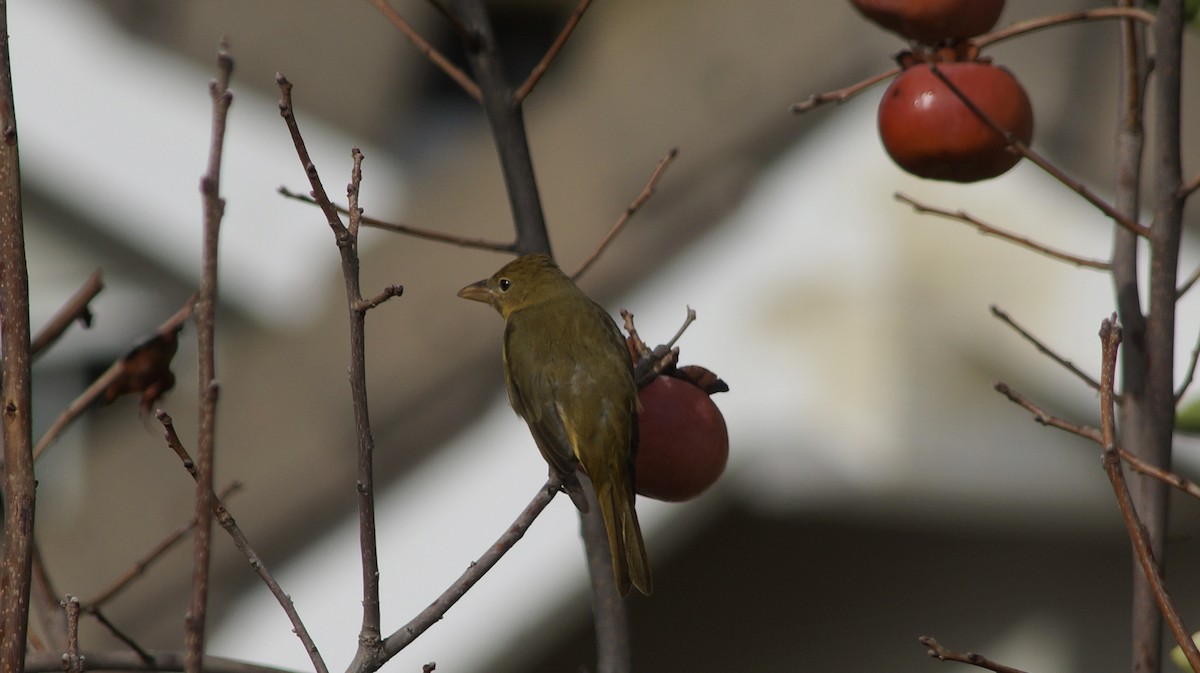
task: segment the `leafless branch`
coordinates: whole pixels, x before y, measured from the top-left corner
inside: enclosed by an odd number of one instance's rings
[[[70,325],[78,320],[86,326],[90,326],[92,317],[89,304],[104,287],[101,271],[96,269],[84,283],[40,330],[31,343],[31,356],[36,358],[42,351],[58,340]]]
[[[670,163],[678,155],[678,148],[672,148],[659,162],[637,197],[630,203],[593,252],[572,275],[573,280],[578,280],[591,266],[611,243],[641,206],[653,195],[658,182]]]
[[[218,241],[225,203],[220,194],[221,166],[226,125],[233,94],[228,89],[234,64],[223,39],[217,54],[218,76],[210,85],[212,108],[212,131],[207,170],[201,181],[204,227],[200,292],[195,310],[198,340],[198,455],[195,497],[196,528],[193,538],[193,572],[191,597],[185,621],[186,673],[201,673],[205,646],[212,538],[212,511],[215,504],[213,489],[217,394],[215,355],[215,319],[217,296]]]
[[[1197,267],[1179,287],[1176,293],[1176,297],[1181,297],[1188,292],[1200,277],[1200,267]]]
[[[1109,7],[1069,12],[1022,21],[973,39],[974,44],[981,49],[989,45],[1038,30],[1068,23],[1109,19],[1132,19],[1151,25],[1155,19],[1154,14],[1145,10],[1120,7]]]
[[[78,630],[81,607],[78,598],[69,594],[61,604],[67,616],[67,646],[66,651],[62,656],[62,668],[65,673],[84,673],[84,663],[79,654],[79,645]]]
[[[114,637],[118,639],[137,654],[142,661],[149,664],[153,662],[153,657],[127,634],[125,633],[114,624],[97,608],[93,607],[85,607],[84,610],[94,618]],[[87,668],[93,668],[89,660]]]
[[[370,0],[370,2],[429,60],[455,82],[470,96],[477,101],[482,101],[482,97],[479,87],[467,74],[452,63],[409,25],[385,0]],[[456,18],[455,23],[459,26],[464,35],[469,33]],[[446,12],[442,12],[448,16],[453,16]]]
[[[213,492],[209,499],[212,509],[212,516],[231,538],[238,549],[246,558],[249,564],[271,592],[281,606],[291,622],[294,631],[304,647],[317,673],[329,673],[328,669],[297,611],[291,598],[283,591],[262,559],[250,545],[247,538],[219,497]],[[198,481],[199,476],[197,467],[181,441],[173,425],[173,421],[166,412],[159,410],[157,416],[164,429],[164,435],[168,445],[176,454],[191,476]]]
[[[1081,370],[1070,361],[1059,355],[1018,324],[1004,311],[993,304],[990,308],[992,315],[1006,324],[1034,346],[1037,350],[1050,358],[1073,374],[1094,390],[1099,390],[1101,383]]]
[[[1139,473],[1150,476],[1195,498],[1200,498],[1200,485],[1175,473],[1150,464],[1123,448],[1118,447],[1119,456],[1134,470]]]
[[[522,103],[548,70],[549,66],[557,56],[573,32],[583,15],[591,4],[591,0],[581,0],[557,37],[539,62],[532,70],[525,81],[514,93],[514,99],[518,104]]]
[[[1167,590],[1160,566],[1154,555],[1149,536],[1135,509],[1121,465],[1116,436],[1116,424],[1113,397],[1116,365],[1122,330],[1115,323],[1115,314],[1112,319],[1106,319],[1102,324],[1100,332],[1103,367],[1100,392],[1102,435],[1104,450],[1104,467],[1112,486],[1129,536],[1133,545],[1136,557],[1149,584],[1162,615],[1193,670],[1200,670],[1200,652],[1191,637],[1191,633],[1182,621]]]
[[[183,653],[171,651],[148,651],[149,660],[144,659],[137,651],[85,651],[79,654],[85,662],[87,670],[166,672],[179,672],[185,670],[185,657]],[[220,657],[206,656],[202,659],[204,673],[298,673],[291,670],[255,664]],[[62,673],[62,655],[58,652],[30,653],[25,662],[23,669],[26,673]]]
[[[387,636],[383,643],[383,658],[380,664],[398,653],[434,624],[517,543],[562,487],[557,477],[552,476],[539,490],[513,523],[478,559],[471,563],[458,579],[424,610],[406,624]]]
[[[1031,161],[1090,203],[1116,222],[1132,232],[1144,237],[1150,234],[1149,228],[1127,217],[1098,196],[1083,184],[1069,176],[1055,165],[1030,148],[1011,132],[1000,125],[981,109],[952,82],[945,75],[935,63],[929,63],[930,71],[983,122],[1002,136],[1010,148]]]
[[[1024,408],[1034,416],[1034,420],[1040,424],[1060,429],[1097,443],[1102,443],[1100,431],[1094,428],[1074,423],[1051,414],[1003,382],[995,382],[994,388],[1013,402]]]
[[[900,73],[901,69],[897,66],[842,89],[812,95],[807,100],[792,105],[789,110],[795,114],[805,113],[815,108],[830,102],[840,104],[871,86],[891,78]]]
[[[894,198],[909,205],[918,213],[927,213],[962,222],[974,226],[980,233],[997,237],[1017,244],[1038,253],[1079,266],[1106,271],[1112,267],[1108,262],[1086,258],[1051,248],[1027,238],[990,225],[974,217],[962,210],[953,211],[927,205],[901,193],[895,193]]]
[[[927,655],[942,661],[949,661],[967,664],[993,671],[997,673],[1026,673],[1021,670],[995,662],[981,655],[972,652],[960,653],[943,647],[935,638],[928,636],[923,636],[918,639],[921,644],[927,647]]]
[[[1197,341],[1190,354],[1189,363],[1186,373],[1176,388],[1174,397],[1177,404],[1193,382],[1196,372],[1198,359],[1200,359],[1200,334],[1198,334]]]

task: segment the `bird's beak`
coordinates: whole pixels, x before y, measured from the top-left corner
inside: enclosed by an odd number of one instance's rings
[[[460,290],[457,294],[458,297],[490,304],[492,303],[492,292],[487,288],[486,279],[468,285]]]

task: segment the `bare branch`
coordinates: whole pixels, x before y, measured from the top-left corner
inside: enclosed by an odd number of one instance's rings
[[[250,545],[248,539],[240,528],[231,514],[216,494],[211,493],[209,500],[212,504],[212,515],[231,538],[238,550],[242,552],[251,567],[269,589],[288,617],[297,636],[303,645],[317,673],[329,673],[328,669],[297,611],[291,598],[283,591],[262,559]],[[165,438],[168,444],[181,460],[184,467],[198,482],[198,471],[194,462],[180,440],[169,415],[161,410],[156,414],[164,428]]]
[[[59,339],[69,326],[77,320],[90,327],[92,316],[89,306],[90,301],[95,298],[104,287],[101,271],[96,269],[84,283],[67,301],[34,338],[31,344],[31,357],[37,357],[41,352]]]
[[[153,657],[127,634],[117,627],[97,608],[93,606],[84,610],[94,618],[112,635],[123,643],[136,653],[142,661],[152,665]],[[90,661],[86,661],[87,668],[93,668]]]
[[[78,634],[79,618],[81,609],[79,599],[72,595],[67,595],[66,599],[62,602],[62,606],[66,613],[68,626],[67,635],[67,650],[62,656],[62,668],[65,673],[84,673],[84,663],[79,654],[79,643]]]
[[[793,114],[799,114],[807,112],[815,108],[830,102],[840,104],[868,88],[893,77],[901,72],[901,68],[897,66],[859,82],[844,88],[828,92],[812,95],[807,100],[792,105],[789,109]]]
[[[215,320],[217,293],[218,242],[225,204],[220,194],[221,167],[226,125],[232,95],[228,88],[234,64],[223,39],[217,54],[218,76],[210,85],[212,108],[212,131],[207,170],[201,181],[204,229],[200,291],[195,310],[198,341],[198,453],[195,498],[196,529],[193,538],[193,569],[191,598],[185,620],[186,669],[188,673],[201,673],[205,646],[212,538],[212,511],[216,501],[213,489],[217,395],[215,355]]]
[[[1181,297],[1188,292],[1200,277],[1200,267],[1197,267],[1179,287],[1176,292],[1177,298]]]
[[[1071,362],[1062,357],[1052,350],[1013,320],[1006,312],[993,304],[990,308],[991,314],[1006,324],[1034,346],[1037,350],[1050,358],[1073,374],[1094,390],[1100,390],[1100,382],[1096,380],[1081,370]]]
[[[384,0],[369,0],[423,55],[455,82],[471,97],[477,101],[483,101],[479,86],[463,71],[453,64],[418,33]],[[470,34],[456,17],[454,22],[459,28],[461,34],[466,35]],[[442,12],[448,16],[453,16],[446,12]]]
[[[1079,266],[1105,271],[1110,270],[1111,266],[1108,262],[1086,258],[1052,248],[1036,242],[1030,239],[990,225],[970,215],[962,210],[953,211],[927,205],[901,193],[895,193],[894,198],[911,206],[915,212],[932,214],[974,226],[980,233],[997,237],[1017,244],[1038,253]]]
[[[1034,31],[1067,23],[1111,19],[1132,19],[1151,25],[1155,20],[1154,14],[1145,10],[1119,7],[1110,7],[1070,12],[1022,21],[997,31],[977,37],[972,40],[980,49],[995,43]]]
[[[611,243],[641,206],[653,195],[658,182],[670,163],[678,155],[678,148],[672,148],[658,163],[656,167],[638,195],[629,205],[592,253],[572,275],[572,279],[578,280],[600,256]]]
[[[365,299],[358,302],[354,305],[353,309],[358,312],[364,312],[377,307],[386,301],[392,298],[402,296],[403,292],[403,286],[399,285],[388,285],[379,294],[370,299]]]
[[[1116,424],[1113,406],[1113,393],[1118,349],[1121,339],[1121,329],[1115,322],[1115,316],[1102,322],[1100,332],[1103,366],[1100,395],[1104,459],[1103,464],[1110,481],[1138,562],[1141,567],[1162,615],[1193,670],[1200,670],[1200,652],[1192,639],[1190,630],[1184,625],[1167,590],[1160,566],[1155,558],[1149,536],[1135,508],[1120,462],[1120,457],[1116,442]]]
[[[1195,498],[1200,498],[1200,485],[1175,473],[1150,464],[1123,448],[1118,447],[1118,452],[1120,456],[1132,469],[1141,474],[1150,476]]]
[[[581,0],[557,37],[539,62],[532,70],[525,81],[514,93],[514,99],[519,105],[527,97],[544,75],[571,35],[591,3],[591,0]]]
[[[361,224],[371,227],[424,239],[450,244],[466,248],[487,250],[501,252],[513,252],[515,247],[513,243],[507,243],[478,238],[458,236],[429,229],[420,228],[405,224],[390,222],[363,214],[361,218]],[[277,191],[285,197],[314,205],[319,205],[311,196],[290,191],[286,187],[280,186]],[[338,204],[332,204],[337,213],[348,214],[350,210]]]
[[[1179,192],[1180,197],[1185,199],[1200,188],[1200,173],[1190,179],[1181,186]]]
[[[995,662],[981,655],[972,652],[960,653],[943,647],[935,638],[928,636],[923,636],[918,639],[921,644],[927,647],[927,655],[942,661],[949,661],[963,663],[990,670],[996,673],[1025,673],[1024,671]]]
[[[1198,359],[1200,359],[1200,333],[1198,333],[1197,342],[1193,348],[1190,355],[1188,368],[1184,376],[1176,388],[1174,396],[1177,405],[1190,386],[1194,379],[1197,368]]]
[[[176,672],[185,671],[185,657],[183,653],[171,651],[148,651],[149,661],[145,660],[139,652],[107,651],[83,651],[80,656],[86,663],[87,670],[96,671],[102,670],[121,671]],[[255,664],[220,657],[206,656],[202,659],[204,673],[298,673],[291,670]],[[40,653],[31,653],[26,659],[22,670],[26,673],[62,673],[62,654],[57,652]]]
[[[929,63],[930,71],[971,110],[973,114],[991,128],[1002,135],[1010,148],[1031,161],[1090,203],[1116,222],[1132,232],[1144,237],[1150,234],[1149,228],[1125,216],[1081,183],[1065,174],[1062,170],[1030,148],[1007,129],[1003,128],[981,109],[954,84],[950,81],[936,64]]]
[[[407,623],[388,636],[383,642],[383,662],[397,654],[436,622],[517,543],[544,509],[561,489],[561,484],[557,476],[551,476],[512,524],[476,561],[472,562],[459,578],[424,610]]]
[[[1100,431],[1094,428],[1074,423],[1051,414],[1022,395],[1003,382],[995,382],[994,388],[1013,402],[1024,408],[1034,416],[1034,420],[1040,424],[1061,429],[1099,444],[1103,443]]]

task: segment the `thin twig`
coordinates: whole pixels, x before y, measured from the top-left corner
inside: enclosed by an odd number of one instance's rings
[[[512,252],[515,248],[515,244],[479,238],[460,236],[429,229],[420,228],[405,224],[390,222],[363,214],[361,218],[361,224],[371,227],[424,239],[455,245],[460,247],[501,252]],[[282,196],[317,206],[317,201],[311,196],[290,191],[281,185],[277,190]],[[335,203],[334,208],[339,213],[348,215],[349,209]]]
[[[225,202],[220,195],[221,168],[226,125],[233,94],[228,89],[234,64],[223,39],[217,54],[218,75],[210,84],[212,107],[212,130],[207,169],[201,180],[204,227],[200,291],[195,310],[198,342],[198,454],[195,496],[196,529],[193,538],[193,569],[191,598],[185,620],[185,643],[188,673],[201,673],[205,646],[212,542],[212,511],[216,502],[213,490],[217,395],[215,355],[215,319],[217,296],[218,243]]]
[[[918,638],[919,642],[927,648],[927,655],[942,661],[949,661],[963,663],[990,670],[996,673],[1026,673],[1020,669],[1015,668],[998,663],[978,654],[971,652],[962,653],[947,649],[934,638],[929,636],[922,636]]]
[[[1136,472],[1152,477],[1193,497],[1200,499],[1200,485],[1178,474],[1147,463],[1137,456],[1123,448],[1118,447],[1118,452],[1123,460]]]
[[[427,0],[427,2],[435,8],[449,24],[464,44],[473,44],[479,38],[470,32],[459,18],[445,4],[444,0]]]
[[[977,47],[982,48],[995,43],[1034,31],[1067,23],[1108,19],[1134,19],[1150,25],[1156,20],[1154,14],[1144,10],[1119,7],[1110,7],[1070,12],[1027,20],[1015,23],[1000,30],[977,37],[972,40]]]
[[[1102,443],[1102,438],[1099,430],[1093,427],[1077,424],[1049,413],[1003,382],[995,382],[993,388],[1013,402],[1024,408],[1032,414],[1036,422],[1043,425],[1060,429],[1097,443]]]
[[[1160,566],[1155,557],[1148,534],[1136,511],[1120,462],[1120,456],[1116,442],[1116,425],[1113,398],[1115,371],[1122,330],[1115,323],[1115,316],[1102,322],[1100,333],[1103,365],[1100,394],[1104,467],[1110,481],[1138,561],[1149,584],[1160,611],[1193,670],[1200,671],[1200,652],[1179,615],[1167,590]]]
[[[552,477],[541,487],[530,502],[509,527],[480,557],[470,564],[460,577],[424,610],[407,623],[388,636],[383,643],[384,662],[398,653],[436,622],[517,543],[544,509],[561,489],[561,484],[557,476]]]
[[[209,499],[212,504],[212,516],[231,538],[238,549],[246,558],[248,563],[268,588],[281,606],[291,622],[294,631],[304,647],[317,673],[330,673],[315,644],[296,609],[290,596],[283,591],[262,559],[251,546],[247,538],[219,497],[214,492]],[[182,443],[173,425],[172,419],[166,412],[159,410],[156,415],[164,429],[164,435],[168,445],[175,452],[190,475],[198,481],[198,473],[195,463]]]
[[[1200,267],[1197,267],[1179,287],[1176,292],[1176,297],[1179,298],[1188,292],[1200,277]]]
[[[1031,161],[1100,210],[1116,222],[1132,232],[1144,237],[1149,236],[1149,228],[1125,216],[1081,183],[1067,175],[1055,165],[1030,148],[1010,131],[1001,126],[969,98],[954,83],[950,81],[936,64],[930,62],[929,69],[943,84],[969,108],[974,115],[1002,136],[1010,148]]]
[[[791,113],[798,114],[803,113],[830,102],[840,104],[857,94],[874,85],[893,77],[901,72],[901,68],[897,66],[883,72],[879,73],[859,82],[837,90],[813,95],[803,102],[793,104],[789,109]]]
[[[687,305],[685,320],[671,339],[667,342],[666,347],[672,349],[691,324],[697,319],[697,312],[691,307]]]
[[[124,573],[94,597],[83,602],[85,610],[92,611],[96,610],[113,598],[149,569],[152,564],[178,543],[195,528],[196,520],[192,518],[184,525],[171,532],[140,558]],[[243,488],[241,482],[235,481],[224,488],[218,495],[218,500],[223,501]],[[195,478],[195,467],[189,456],[185,466]],[[164,413],[159,417],[171,421]],[[174,441],[178,445],[178,437],[174,436]]]
[[[93,617],[113,636],[119,640],[136,653],[140,659],[148,664],[152,664],[154,660],[147,650],[143,648],[127,634],[125,633],[114,624],[96,607],[85,607],[84,610]],[[88,668],[93,668],[90,661],[87,660]]]
[[[185,657],[183,653],[174,651],[148,651],[149,661],[137,652],[101,651],[90,652],[86,650],[80,653],[88,671],[110,670],[116,671],[177,672],[185,670]],[[212,656],[205,656],[202,661],[204,673],[298,673],[291,670]],[[26,673],[61,673],[62,664],[61,653],[57,652],[31,653],[24,662],[22,670]]]
[[[37,357],[41,352],[59,339],[69,326],[78,320],[86,326],[90,326],[92,317],[89,305],[104,287],[101,270],[96,270],[86,279],[84,283],[40,330],[31,343],[31,357]]]
[[[36,611],[42,628],[44,643],[35,644],[31,641],[31,645],[36,649],[46,649],[60,652],[66,649],[66,638],[68,627],[65,613],[61,606],[60,595],[56,590],[50,578],[41,553],[40,546],[35,538],[33,548],[33,566],[31,593],[31,605]]]
[[[1200,359],[1200,332],[1198,332],[1197,342],[1193,348],[1190,355],[1187,371],[1176,388],[1175,393],[1175,401],[1178,403],[1191,385],[1194,379],[1197,368],[1198,359]]]
[[[461,87],[467,94],[478,102],[483,101],[479,86],[464,72],[438,51],[414,29],[384,0],[369,0],[423,55]],[[456,17],[456,22],[462,35],[467,35],[471,34]]]
[[[1006,324],[1035,347],[1038,351],[1047,356],[1081,380],[1094,390],[1100,390],[1100,382],[1081,370],[1070,361],[1059,355],[1013,320],[1007,313],[994,304],[989,307],[992,315]]]
[[[353,308],[356,311],[364,312],[375,308],[386,301],[403,295],[403,286],[394,284],[386,286],[378,295],[369,299],[364,299],[355,304]]]
[[[658,182],[668,166],[678,154],[678,148],[671,148],[668,152],[658,163],[641,191],[629,205],[603,238],[596,248],[571,276],[573,280],[578,280],[594,263],[623,229],[632,217],[654,193]]]
[[[539,62],[532,70],[524,82],[514,93],[514,99],[519,105],[527,97],[544,75],[567,41],[578,24],[583,15],[591,4],[591,0],[581,0],[572,14],[552,44]]]
[[[1082,257],[1046,246],[1030,239],[990,225],[962,210],[953,211],[928,205],[897,191],[894,195],[895,199],[911,206],[915,212],[932,214],[971,225],[977,229],[981,234],[994,236],[1047,256],[1079,266],[1104,271],[1111,270],[1109,262]]]

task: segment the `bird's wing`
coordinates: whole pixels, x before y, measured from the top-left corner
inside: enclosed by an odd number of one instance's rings
[[[503,355],[507,390],[512,407],[527,423],[537,446],[545,459],[557,473],[565,479],[574,480],[575,459],[567,432],[559,415],[555,412],[551,403],[553,393],[552,384],[540,373],[545,371],[544,362],[539,362],[535,349],[520,344],[529,344],[526,340],[512,338],[513,332],[520,329],[518,321],[509,320],[505,332]]]

